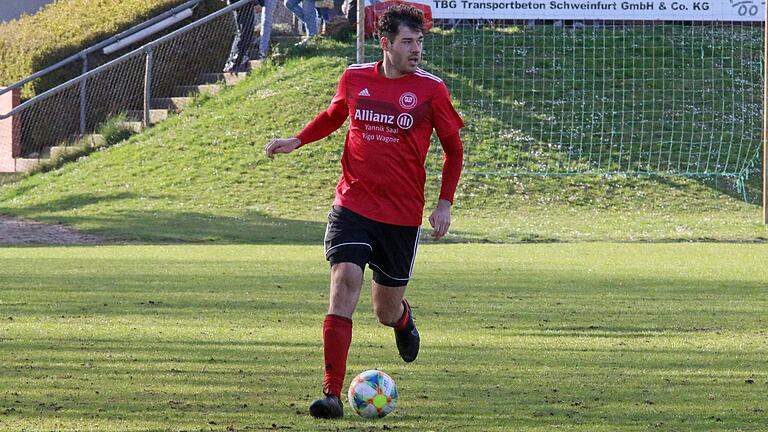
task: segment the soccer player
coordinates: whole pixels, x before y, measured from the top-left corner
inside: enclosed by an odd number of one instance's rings
[[[360,296],[365,264],[372,270],[372,302],[375,315],[382,324],[393,327],[398,351],[404,362],[414,362],[419,351],[420,337],[414,323],[412,310],[404,297],[406,286],[411,276],[418,242],[424,204],[425,164],[431,134],[434,129],[444,150],[441,191],[437,205],[429,218],[434,239],[445,236],[450,224],[450,209],[461,172],[463,153],[459,131],[465,125],[451,104],[448,90],[443,80],[417,67],[421,60],[424,26],[422,12],[408,6],[395,6],[385,12],[378,26],[384,60],[374,63],[350,65],[340,77],[337,91],[329,107],[321,113],[294,138],[271,140],[265,147],[266,155],[271,158],[277,153],[289,153],[303,145],[322,139],[342,126],[348,116],[350,121],[341,162],[342,170],[325,235],[325,255],[331,266],[329,309],[323,324],[324,357],[325,361],[324,397],[310,405],[310,415],[320,418],[337,418],[344,415],[340,399],[352,333],[352,316]]]

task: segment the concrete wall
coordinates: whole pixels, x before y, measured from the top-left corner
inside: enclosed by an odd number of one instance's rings
[[[6,21],[20,17],[22,13],[25,13],[31,15],[35,13],[43,6],[54,2],[54,0],[0,0],[0,22]]]

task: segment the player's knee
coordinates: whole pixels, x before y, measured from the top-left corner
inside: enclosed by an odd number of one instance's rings
[[[354,291],[355,284],[351,277],[342,275],[334,278],[332,282],[334,286],[334,291],[343,292],[349,292]]]
[[[355,264],[347,263],[334,264],[331,281],[333,285],[332,291],[337,292],[343,295],[350,293],[356,293],[360,290],[362,283],[362,277],[361,270]]]
[[[388,305],[374,304],[373,306],[374,314],[379,322],[384,325],[389,326],[394,326],[399,319],[399,313],[398,308],[394,307],[394,308]]]

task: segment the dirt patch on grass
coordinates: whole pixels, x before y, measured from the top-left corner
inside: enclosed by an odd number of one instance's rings
[[[5,216],[0,216],[0,245],[34,245],[32,244],[48,245],[98,244],[107,243],[107,241],[95,235],[85,234],[79,232],[71,228],[61,225],[48,224]]]

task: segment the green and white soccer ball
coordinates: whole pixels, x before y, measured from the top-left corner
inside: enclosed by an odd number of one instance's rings
[[[357,375],[353,380],[350,385],[348,393],[348,401],[353,411],[362,417],[369,418],[380,418],[384,417],[395,410],[398,397],[398,393],[393,379],[387,374],[377,370],[368,370]]]

